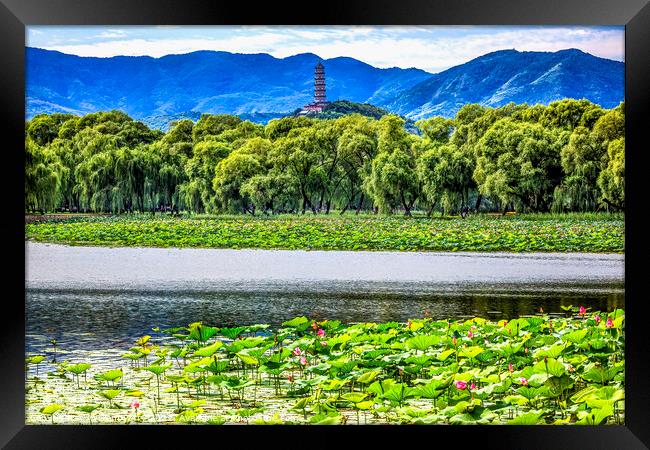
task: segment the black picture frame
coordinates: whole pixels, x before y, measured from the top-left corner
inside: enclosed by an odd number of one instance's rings
[[[4,237],[6,289],[1,297],[3,315],[0,344],[0,445],[6,448],[111,448],[134,447],[155,438],[170,448],[177,442],[189,445],[203,439],[221,446],[230,438],[239,437],[246,446],[252,434],[267,441],[302,446],[338,445],[358,435],[380,442],[390,437],[399,439],[405,444],[438,445],[445,439],[454,447],[552,449],[634,449],[650,447],[648,369],[648,327],[641,287],[643,280],[641,265],[644,252],[641,216],[643,209],[643,173],[646,148],[644,137],[650,99],[650,5],[647,0],[399,0],[376,0],[368,3],[358,0],[333,0],[311,4],[307,2],[254,3],[189,0],[112,0],[0,0],[0,88],[2,145],[5,156],[3,218],[0,222]],[[24,203],[23,199],[25,100],[24,63],[25,25],[81,25],[217,25],[221,24],[386,25],[625,25],[625,80],[627,202],[625,228],[627,242],[625,255],[626,325],[626,424],[622,426],[481,426],[361,427],[330,427],[321,436],[322,428],[289,427],[133,426],[25,426],[24,367],[24,275]]]

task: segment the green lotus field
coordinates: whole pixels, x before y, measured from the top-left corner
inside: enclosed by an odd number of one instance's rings
[[[407,323],[341,323],[337,321],[316,322],[304,317],[294,318],[275,330],[264,324],[219,329],[200,322],[172,329],[153,328],[129,347],[78,351],[27,355],[26,406],[27,423],[77,423],[304,424],[621,424],[625,422],[624,394],[624,371],[625,315],[622,309],[607,312],[589,311],[582,307],[563,307],[565,314],[523,316],[509,321],[492,322],[479,318],[462,321],[433,320],[429,318],[410,319]]]
[[[26,238],[34,241],[76,245],[154,247],[252,248],[273,249],[428,251],[586,252],[624,253],[624,217],[620,214],[592,214],[497,216],[479,215],[462,218],[411,218],[365,215],[360,216],[348,215],[317,216],[285,215],[272,217],[216,216],[175,217],[142,215],[125,216],[56,218],[26,223]]]

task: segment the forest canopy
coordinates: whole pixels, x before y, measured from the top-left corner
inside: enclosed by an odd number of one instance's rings
[[[196,123],[189,120],[176,121],[166,133],[151,129],[120,111],[91,113],[82,117],[65,114],[38,115],[26,122],[25,210],[29,212],[76,211],[107,212],[186,211],[196,213],[324,213],[353,210],[411,214],[414,210],[454,214],[463,209],[499,211],[509,209],[524,212],[620,210],[624,209],[625,161],[624,104],[608,111],[586,100],[564,100],[544,106],[511,103],[496,109],[473,104],[464,105],[453,119],[434,117],[415,122],[419,133],[411,133],[400,116],[387,115],[377,119],[354,114],[334,119],[287,117],[271,120],[265,127],[230,115],[202,115]]]

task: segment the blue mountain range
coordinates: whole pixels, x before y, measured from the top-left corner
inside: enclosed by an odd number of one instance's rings
[[[466,103],[477,103],[487,106],[498,107],[510,102],[546,105],[553,101],[565,98],[587,99],[607,109],[618,106],[624,99],[624,63],[597,57],[576,49],[568,49],[555,52],[519,52],[515,50],[505,50],[489,53],[463,64],[433,75],[427,79],[384,100],[380,105],[391,111],[415,119],[437,115],[451,116]]]
[[[437,115],[451,117],[465,103],[479,103],[489,106],[499,106],[509,102],[543,104],[562,98],[585,98],[606,108],[616,107],[624,98],[624,63],[600,58],[574,49],[555,52],[522,52],[507,50],[490,53],[434,75],[419,69],[377,68],[353,58],[343,57],[324,59],[310,53],[278,58],[265,54],[241,54],[211,51],[201,51],[158,58],[117,56],[108,58],[82,57],[46,50],[27,47],[26,54],[27,119],[41,113],[64,112],[82,114],[104,110],[119,109],[139,120],[158,117],[205,113],[225,113],[267,119],[289,113],[313,100],[313,70],[316,63],[322,60],[326,72],[328,100],[347,100],[359,103],[369,103],[413,119]]]

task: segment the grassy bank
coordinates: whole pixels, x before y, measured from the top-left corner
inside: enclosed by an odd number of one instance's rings
[[[199,323],[167,330],[154,329],[128,347],[70,353],[59,347],[58,362],[51,351],[27,357],[26,404],[26,423],[109,423],[156,423],[353,424],[374,423],[467,424],[621,424],[625,422],[624,394],[624,311],[598,312],[567,306],[565,316],[539,314],[496,323],[479,318],[462,321],[412,319],[408,322],[344,324],[337,321],[314,322],[304,317],[294,318],[275,330],[263,324],[219,329]]]
[[[439,251],[588,252],[619,253],[624,252],[624,216],[619,214],[574,214],[566,215],[536,214],[504,217],[487,215],[471,216],[465,219],[458,218],[394,217],[339,215],[324,216],[298,215],[267,217],[233,216],[208,216],[178,217],[141,215],[133,216],[53,218],[26,224],[26,238],[34,241],[76,245],[162,247],[243,248],[329,250]]]

